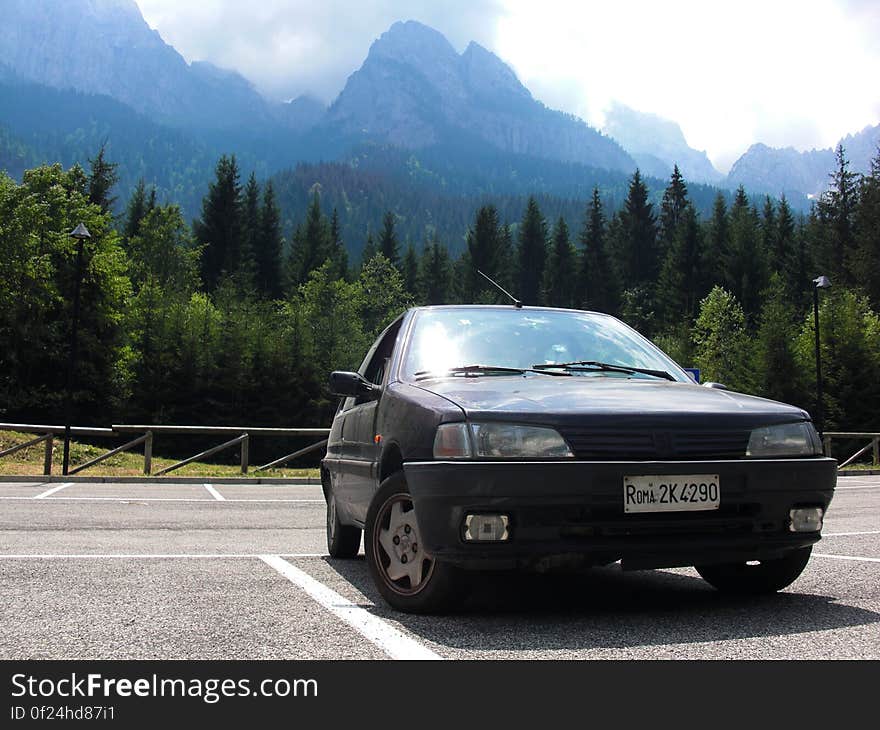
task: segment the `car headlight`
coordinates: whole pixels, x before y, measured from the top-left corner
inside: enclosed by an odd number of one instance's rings
[[[437,430],[434,443],[434,457],[440,459],[497,458],[573,458],[574,454],[560,434],[555,429],[544,427],[498,423],[455,423],[440,425]]]
[[[777,425],[754,429],[751,433],[746,454],[749,457],[796,457],[822,455],[821,441],[812,424],[808,422]]]

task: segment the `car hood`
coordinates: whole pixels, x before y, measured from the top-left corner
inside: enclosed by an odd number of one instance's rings
[[[470,419],[497,420],[578,426],[652,427],[710,426],[724,428],[742,428],[805,420],[809,419],[808,414],[800,408],[748,395],[686,383],[603,376],[553,377],[542,375],[438,378],[419,382],[418,387],[441,396],[458,405]]]

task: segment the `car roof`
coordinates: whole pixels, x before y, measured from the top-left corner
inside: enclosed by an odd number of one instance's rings
[[[543,311],[570,312],[591,314],[610,317],[613,316],[606,313],[589,310],[583,310],[571,308],[563,308],[540,306],[528,306],[516,307],[511,304],[450,304],[446,305],[430,305],[412,308],[410,311],[416,312],[420,311],[476,309],[497,310],[530,311],[538,312]]]

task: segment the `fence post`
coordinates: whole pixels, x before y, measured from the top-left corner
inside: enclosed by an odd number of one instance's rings
[[[249,458],[249,434],[243,434],[243,439],[241,443],[241,474],[248,474]]]
[[[824,442],[824,456],[831,456],[831,444],[832,440],[830,436],[825,435],[823,440]]]
[[[51,475],[53,456],[53,443],[54,439],[52,434],[47,434],[47,438],[45,442],[44,463],[44,470],[43,474],[47,476]]]
[[[151,431],[148,431],[146,435],[146,439],[144,447],[144,474],[149,476],[151,474],[153,439],[153,435]]]
[[[873,466],[880,466],[880,437],[875,437],[873,440]]]

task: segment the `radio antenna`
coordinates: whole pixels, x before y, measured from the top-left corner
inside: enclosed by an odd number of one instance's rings
[[[523,303],[512,295],[487,275],[481,271],[482,270],[477,269],[477,273],[479,274],[509,298],[517,309],[521,309],[523,307]]]

